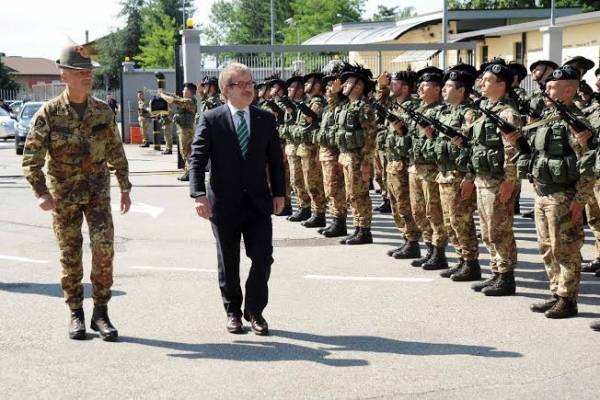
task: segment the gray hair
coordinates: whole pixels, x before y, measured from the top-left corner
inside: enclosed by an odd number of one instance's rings
[[[229,86],[232,82],[234,74],[238,74],[238,73],[242,74],[247,73],[251,75],[251,71],[249,67],[243,64],[234,62],[229,64],[220,72],[218,81],[221,92],[223,92],[225,87]]]

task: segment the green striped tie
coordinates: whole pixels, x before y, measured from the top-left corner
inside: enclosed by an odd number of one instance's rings
[[[241,110],[236,112],[236,114],[240,119],[237,129],[237,134],[240,146],[241,151],[244,158],[245,158],[248,150],[249,138],[249,134],[247,125],[244,116],[245,112]]]

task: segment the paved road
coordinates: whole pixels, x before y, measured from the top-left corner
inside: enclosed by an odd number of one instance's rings
[[[110,304],[111,315],[121,334],[120,343],[104,343],[93,334],[88,341],[74,342],[67,338],[68,315],[59,285],[58,253],[51,228],[50,215],[38,210],[32,194],[21,175],[19,160],[11,146],[0,146],[0,394],[3,399],[44,398],[215,398],[400,399],[520,398],[597,399],[600,392],[600,335],[587,328],[591,320],[600,317],[600,279],[584,275],[580,301],[580,318],[554,322],[527,310],[530,302],[547,296],[547,283],[536,247],[535,229],[531,221],[517,218],[515,226],[519,249],[518,296],[491,299],[470,291],[468,283],[454,283],[385,256],[385,251],[399,240],[390,216],[375,215],[374,245],[347,248],[296,224],[274,218],[275,260],[270,287],[271,302],[265,314],[273,332],[270,337],[227,335],[217,284],[214,241],[208,223],[196,217],[185,186],[176,180],[175,156],[162,156],[151,150],[127,146],[135,188],[132,195],[136,211],[124,216],[115,214],[116,246],[114,298]],[[583,253],[587,259],[594,254],[589,231]],[[526,187],[523,195],[525,207],[531,205],[531,191]],[[89,248],[84,253],[87,276],[89,272]],[[88,318],[91,314],[91,299],[84,304]],[[482,250],[482,263],[487,271],[487,254]],[[243,259],[242,272],[247,275],[249,263]],[[86,292],[89,297],[90,285],[86,276]],[[113,181],[113,197],[118,189]]]

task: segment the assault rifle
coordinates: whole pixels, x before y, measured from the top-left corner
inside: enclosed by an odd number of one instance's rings
[[[577,133],[585,131],[589,131],[593,133],[593,128],[589,126],[583,121],[577,118],[568,108],[562,101],[557,101],[553,99],[545,92],[543,92],[543,96],[551,102],[554,106],[558,112],[565,120]]]
[[[476,108],[488,117],[491,121],[499,130],[505,134],[509,134],[518,130],[518,128],[506,121],[490,110],[484,107],[480,107],[479,105],[475,105]],[[512,158],[512,162],[513,161],[517,160],[520,156],[525,155],[530,155],[532,151],[530,146],[527,140],[524,136],[520,136],[517,142],[518,147],[520,151]]]

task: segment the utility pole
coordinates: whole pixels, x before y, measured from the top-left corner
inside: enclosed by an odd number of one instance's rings
[[[444,47],[441,54],[442,58],[442,69],[446,71],[447,65],[447,54],[446,49],[448,41],[448,0],[443,0],[443,7],[442,30],[442,39]]]
[[[274,0],[270,0],[270,13],[271,35],[271,46],[275,46],[275,33],[274,12]],[[275,54],[272,50],[271,55],[272,72],[276,71],[275,70]]]

